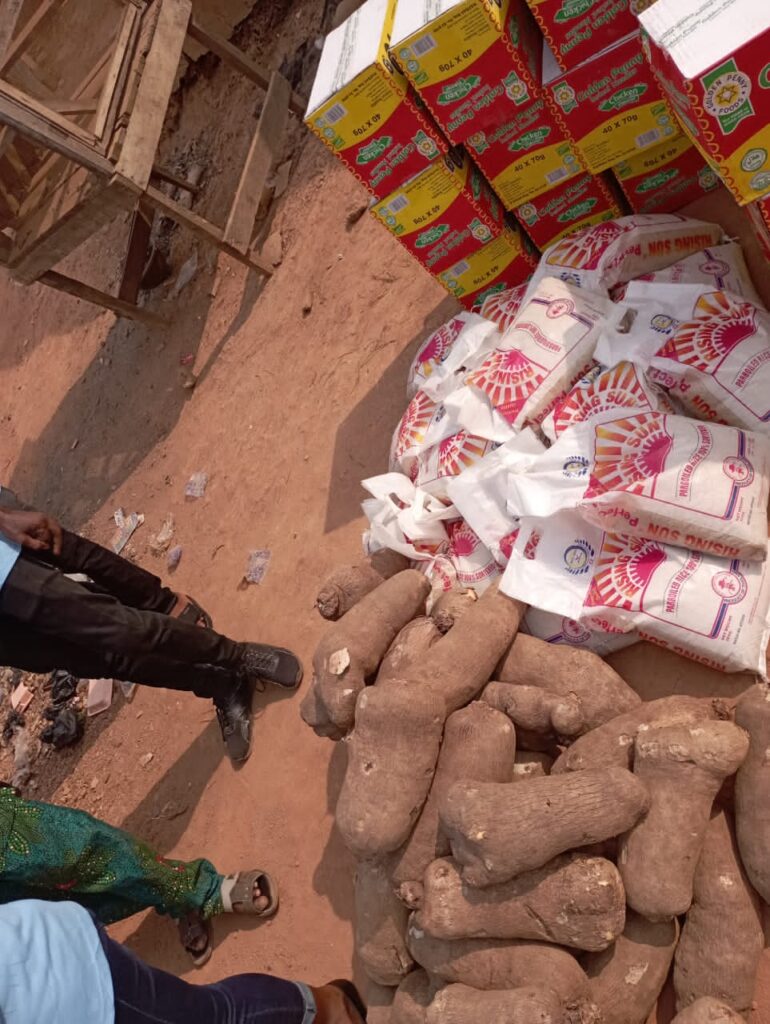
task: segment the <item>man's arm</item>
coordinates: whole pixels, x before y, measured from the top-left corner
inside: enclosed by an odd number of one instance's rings
[[[55,555],[60,555],[62,544],[62,529],[57,520],[42,513],[0,507],[0,531],[6,538],[34,551],[50,550]]]

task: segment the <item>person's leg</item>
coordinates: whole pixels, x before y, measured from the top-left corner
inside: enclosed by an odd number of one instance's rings
[[[180,622],[165,615],[127,607],[109,594],[95,593],[55,570],[23,557],[16,563],[0,593],[0,616],[25,626],[48,640],[63,640],[76,647],[89,649],[105,661],[106,675],[148,685],[166,686],[170,683],[156,671],[163,661],[188,666],[189,678],[186,687],[203,696],[217,696],[210,688],[210,678],[196,682],[196,666],[211,666],[222,671],[232,685],[236,684],[244,653],[244,646],[214,631]]]
[[[0,841],[5,854],[0,875],[0,902],[29,898],[52,900],[72,899],[91,910],[102,924],[110,924],[149,908],[178,919],[194,911],[205,919],[224,911],[221,894],[223,878],[207,859],[188,862],[166,860],[133,836],[81,811],[45,803],[24,800],[8,789],[0,789]]]
[[[115,1004],[115,1024],[252,1024],[313,1024],[316,1020],[315,1000],[309,987],[265,975],[242,975],[213,985],[195,986],[146,964],[125,948],[112,940],[100,929],[100,937],[112,976]]]

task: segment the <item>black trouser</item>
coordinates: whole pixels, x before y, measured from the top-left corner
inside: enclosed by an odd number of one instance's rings
[[[202,697],[225,697],[237,683],[242,646],[214,631],[178,621],[167,614],[174,606],[176,598],[154,575],[87,539],[64,531],[61,556],[23,552],[0,592],[0,664],[40,674],[62,668],[81,678],[112,678],[148,685],[191,691]],[[64,573],[82,573],[93,579],[93,586],[68,579]]]

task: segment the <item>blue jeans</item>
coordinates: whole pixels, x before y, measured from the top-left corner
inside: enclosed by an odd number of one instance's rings
[[[124,947],[110,939],[104,930],[99,928],[102,944],[112,975],[115,1003],[115,1024],[313,1024],[316,1017],[316,1007],[312,993],[307,986],[265,975],[251,974],[235,976],[211,985],[196,986],[146,964]]]

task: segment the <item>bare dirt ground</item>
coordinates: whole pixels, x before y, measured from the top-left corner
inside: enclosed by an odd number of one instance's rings
[[[198,274],[176,295],[174,279],[147,298],[170,321],[166,329],[149,330],[43,288],[24,289],[0,277],[0,373],[5,443],[0,450],[0,479],[31,503],[51,510],[71,526],[105,543],[113,534],[112,512],[119,506],[147,517],[128,548],[131,557],[160,573],[166,568],[148,544],[170,512],[184,553],[172,584],[197,596],[226,634],[292,646],[308,664],[324,626],[312,608],[314,589],[328,568],[358,556],[362,526],[359,480],[385,470],[391,433],[405,405],[405,375],[419,339],[449,316],[456,305],[370,218],[347,222],[367,199],[350,175],[296,122],[286,150],[294,155],[290,186],[276,205],[265,235],[279,265],[268,283],[176,229],[163,235],[176,271],[196,253]],[[345,747],[317,739],[299,720],[299,695],[260,696],[254,756],[239,772],[226,761],[211,706],[185,694],[141,688],[130,705],[117,695],[111,712],[91,721],[82,744],[68,751],[38,755],[30,796],[83,808],[152,841],[163,855],[210,858],[222,871],[259,866],[278,874],[283,906],[275,922],[235,927],[225,919],[215,922],[215,956],[204,970],[194,973],[169,922],[147,913],[116,926],[113,933],[153,963],[202,983],[238,971],[263,970],[316,983],[353,972],[362,981],[352,950],[352,863],[333,827],[332,813],[345,765]],[[222,221],[259,106],[253,89],[205,57],[180,92],[166,145],[166,160],[183,169],[198,160],[207,168],[197,208]],[[235,39],[274,66],[320,34],[323,0],[261,0]],[[735,695],[751,681],[719,678],[660,654],[640,650],[623,655],[623,671],[647,698],[675,685]],[[97,284],[116,284],[127,226],[116,225],[71,259],[67,270]],[[743,216],[724,198],[697,211],[748,237]],[[267,576],[260,586],[240,586],[250,549],[273,552]],[[183,487],[192,473],[203,470],[210,476],[204,499],[186,501]],[[770,301],[766,266],[752,247],[754,275]],[[754,1022],[770,1023],[764,998]]]

